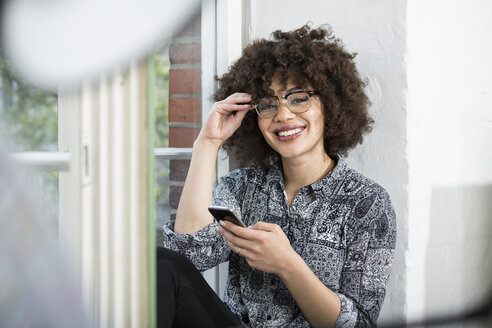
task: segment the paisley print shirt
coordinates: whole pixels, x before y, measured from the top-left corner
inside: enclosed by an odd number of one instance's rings
[[[396,225],[395,214],[388,195],[382,187],[348,167],[340,157],[336,167],[324,178],[300,189],[291,206],[288,206],[280,165],[272,166],[265,170],[260,168],[243,168],[231,172],[221,180],[214,192],[214,204],[230,207],[240,214],[244,222],[249,226],[261,221],[278,224],[289,239],[293,248],[304,260],[319,279],[341,298],[341,312],[336,323],[336,327],[374,327],[385,296],[386,285],[391,269],[396,239]],[[201,272],[229,260],[229,273],[226,290],[223,299],[232,312],[236,314],[244,327],[311,327],[283,282],[277,276],[251,268],[244,258],[232,252],[221,235],[215,231],[216,223],[211,224],[194,234],[174,234],[172,221],[164,227],[164,246],[180,252],[189,258]]]

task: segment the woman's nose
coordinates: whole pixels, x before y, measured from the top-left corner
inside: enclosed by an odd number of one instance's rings
[[[279,103],[279,107],[277,113],[275,117],[275,121],[280,122],[288,120],[295,117],[295,114],[291,112],[287,105],[288,104],[284,101],[280,101]]]

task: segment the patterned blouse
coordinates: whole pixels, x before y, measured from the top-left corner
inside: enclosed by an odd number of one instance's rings
[[[348,167],[341,158],[337,158],[337,166],[322,179],[300,189],[289,209],[280,165],[270,167],[266,170],[259,168],[245,168],[232,171],[220,181],[214,193],[214,204],[231,207],[239,214],[248,227],[260,221],[278,224],[289,239],[293,248],[322,282],[341,298],[341,311],[335,327],[374,327],[385,296],[386,285],[391,269],[396,239],[396,224],[395,215],[388,194],[382,187]],[[189,258],[201,272],[229,260],[229,275],[223,300],[245,327],[311,327],[285,285],[277,276],[251,268],[244,258],[231,251],[224,239],[215,231],[216,223],[211,224],[194,234],[174,234],[172,221],[164,227],[164,246],[180,252]]]

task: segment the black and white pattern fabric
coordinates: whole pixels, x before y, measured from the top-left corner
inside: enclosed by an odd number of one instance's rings
[[[230,207],[240,214],[244,222],[249,226],[261,221],[278,224],[288,237],[294,250],[300,255],[319,279],[340,297],[343,306],[335,327],[374,327],[385,296],[386,285],[391,268],[396,240],[396,219],[388,194],[382,187],[348,167],[341,158],[332,156],[338,162],[335,168],[324,178],[301,189],[289,209],[280,165],[272,166],[267,170],[256,168],[243,168],[231,172],[221,180],[214,193],[214,204]],[[201,272],[229,260],[229,275],[223,302],[238,316],[245,327],[311,327],[285,285],[276,275],[262,272],[250,267],[244,258],[232,252],[223,238],[215,231],[216,223],[212,223],[193,235],[173,233],[173,221],[164,227],[164,246],[180,252],[189,258]]]

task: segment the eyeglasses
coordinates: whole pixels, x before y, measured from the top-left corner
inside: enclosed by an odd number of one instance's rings
[[[311,97],[318,92],[315,91],[305,90],[298,90],[287,93],[282,96],[276,96],[260,98],[252,102],[253,107],[261,118],[267,118],[274,117],[278,112],[280,105],[280,98],[285,99],[287,104],[288,109],[293,113],[297,114],[306,112],[310,108],[311,102]]]

